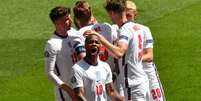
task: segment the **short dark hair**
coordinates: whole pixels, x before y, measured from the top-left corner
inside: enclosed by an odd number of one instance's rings
[[[99,41],[100,40],[98,36],[94,34],[91,34],[87,35],[85,40],[85,44],[88,43],[90,39],[94,36],[98,37]]]
[[[50,11],[49,16],[52,22],[55,22],[57,19],[66,15],[69,15],[70,13],[70,8],[62,6],[58,6],[54,8]]]
[[[91,8],[88,3],[88,2],[84,0],[79,0],[81,1],[77,1],[75,4],[75,7],[73,8],[74,16],[75,18],[79,19],[80,23],[83,24],[84,24],[90,21],[92,14]]]
[[[108,11],[112,11],[117,13],[121,13],[125,11],[126,9],[126,0],[107,0],[106,2],[105,9]]]

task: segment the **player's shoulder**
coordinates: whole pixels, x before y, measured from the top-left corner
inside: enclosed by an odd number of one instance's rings
[[[117,24],[113,24],[112,26],[111,24],[112,29],[117,30],[119,29],[119,26]]]
[[[145,26],[139,23],[134,22],[133,27],[135,30],[144,30]]]
[[[121,27],[131,27],[136,24],[136,23],[132,21],[128,21],[124,23]]]
[[[103,23],[98,23],[94,24],[93,29],[96,31],[106,31],[111,30],[111,25],[109,23],[105,22]]]
[[[50,48],[56,50],[58,48],[59,48],[60,45],[62,41],[63,40],[54,34],[47,40],[46,44],[46,48]]]
[[[120,26],[118,30],[117,31],[118,33],[123,34],[129,36],[127,35],[131,36],[133,34],[127,34],[129,33],[133,33],[133,27],[135,24],[135,23],[131,21],[128,21],[126,22]]]
[[[78,31],[76,29],[72,28],[71,29],[67,31],[68,35],[68,37],[72,37],[79,36]]]
[[[147,36],[151,36],[151,32],[149,27],[145,25],[137,23],[135,24],[138,24],[141,28],[142,30],[146,37]]]
[[[113,25],[108,24],[110,23],[105,22],[101,24],[103,29],[106,31],[107,31],[111,32],[113,27],[111,26]]]
[[[81,33],[79,33],[79,31],[73,28],[71,28],[68,32],[67,30],[68,36],[68,38],[67,39],[71,41],[80,41],[80,42],[84,40],[83,34]]]
[[[85,26],[79,29],[78,32],[79,35],[83,35],[85,31],[86,33],[87,30],[91,30],[93,26],[93,24],[87,26]]]
[[[134,22],[133,22],[129,24],[128,23],[126,27],[129,27],[135,30],[136,31],[141,31],[146,34],[149,34],[150,32],[150,30],[148,26],[138,23]]]
[[[98,60],[100,66],[101,66],[108,71],[109,69],[110,71],[110,67],[108,63],[101,60]]]
[[[149,30],[149,27],[143,24],[137,23],[135,21],[135,25],[138,26],[144,30]]]
[[[72,67],[73,70],[79,71],[83,71],[83,65],[82,67],[83,63],[83,60],[79,60],[79,61],[75,63]]]
[[[52,43],[62,40],[62,38],[58,36],[54,33],[52,33],[52,34],[47,41],[47,43]]]
[[[132,21],[128,21],[126,22],[121,26],[119,27],[119,31],[127,32],[128,31],[131,29],[133,29],[133,26],[135,26],[135,23]]]
[[[75,70],[81,71],[81,72],[86,70],[87,66],[86,62],[82,59],[80,60],[74,64],[72,68]]]
[[[106,22],[105,22],[101,24],[101,26],[111,28],[112,26],[112,25]]]
[[[77,30],[75,28],[71,27],[70,30],[67,31],[67,32],[72,34],[77,33]]]
[[[108,65],[108,63],[99,59],[98,58],[98,62],[102,65]]]

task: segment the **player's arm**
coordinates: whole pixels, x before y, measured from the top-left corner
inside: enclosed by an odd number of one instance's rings
[[[152,62],[153,60],[153,45],[154,43],[153,38],[151,32],[149,28],[145,26],[146,27],[142,27],[144,28],[145,42],[143,46],[143,52],[142,61],[145,62]]]
[[[59,77],[54,71],[55,71],[56,59],[57,52],[55,48],[49,43],[48,42],[45,48],[45,65],[46,73],[49,79],[55,83],[55,85],[56,85],[61,88],[69,94],[69,96],[73,97],[72,90],[73,92],[72,88],[71,88],[62,81]]]
[[[153,48],[145,48],[144,50],[143,48],[143,52],[142,61],[145,62],[152,62],[153,60]]]
[[[87,101],[85,97],[84,96],[84,88],[82,87],[76,87],[78,88],[74,88],[75,99],[77,99],[74,101]]]
[[[124,101],[124,98],[120,96],[116,90],[115,89],[112,82],[112,73],[109,65],[107,63],[105,66],[107,70],[108,75],[107,76],[105,88],[108,95],[110,95],[112,99],[112,101]]]
[[[53,47],[55,46],[53,46],[49,43],[48,42],[45,48],[45,55],[44,53],[45,57],[45,67],[46,73],[49,79],[55,83],[55,85],[59,86],[60,85],[64,83],[58,76],[59,75],[55,74],[54,69],[55,71],[56,60],[57,50]]]
[[[107,93],[111,96],[112,100],[113,101],[124,101],[124,97],[121,97],[118,93],[114,88],[113,83],[109,83],[107,84],[106,85],[106,89]]]
[[[59,86],[59,87],[65,91],[66,93],[67,91],[67,93],[71,98],[73,101],[75,99],[75,95],[72,88],[67,85],[67,84],[64,83]]]
[[[73,91],[75,96],[75,101],[87,101],[85,97],[84,96],[84,91],[83,76],[83,72],[78,69],[79,67],[76,63],[72,68],[72,72],[73,74],[71,79],[71,83],[73,87]]]
[[[87,31],[86,30],[85,35],[93,34],[97,35],[100,39],[101,43],[106,47],[108,48],[106,49],[109,49],[116,57],[116,58],[120,59],[119,58],[123,57],[123,56],[128,48],[128,44],[123,42],[117,42],[117,46],[114,45],[108,41],[100,34],[94,31]]]

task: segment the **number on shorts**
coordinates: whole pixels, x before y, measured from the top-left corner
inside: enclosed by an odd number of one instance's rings
[[[161,97],[161,93],[159,88],[155,88],[157,89],[152,89],[151,92],[153,99],[157,99]]]

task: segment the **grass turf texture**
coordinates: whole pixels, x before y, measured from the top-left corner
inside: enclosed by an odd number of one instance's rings
[[[56,5],[69,5],[71,8],[75,1],[73,0],[45,0],[41,1],[37,0],[32,1],[22,0],[1,0],[0,9],[1,14],[0,17],[1,21],[0,26],[0,30],[1,34],[0,39],[0,44],[2,47],[0,51],[1,60],[0,63],[0,101],[54,101],[53,88],[53,84],[48,81],[44,73],[43,53],[43,49],[45,42],[50,34],[53,30],[53,27],[48,17],[49,10]],[[199,74],[201,62],[200,58],[201,46],[199,45],[201,37],[200,22],[201,14],[199,11],[201,8],[201,0],[161,0],[141,0],[136,1],[140,14],[137,21],[143,23],[151,28],[155,41],[155,61],[165,90],[167,101],[200,101],[201,99],[199,95],[201,86],[200,81],[201,74]],[[100,22],[109,21],[106,13],[103,8],[104,0],[91,0],[89,1],[92,6],[94,14]]]

